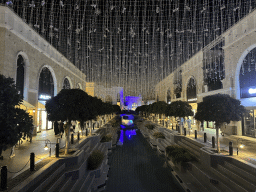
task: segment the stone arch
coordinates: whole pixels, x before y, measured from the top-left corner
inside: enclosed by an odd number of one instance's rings
[[[17,86],[17,75],[19,75],[17,71],[18,66],[18,62],[19,58],[22,58],[23,60],[24,73],[23,74],[23,89],[22,93],[25,101],[26,99],[27,101],[28,96],[29,80],[29,67],[30,65],[28,57],[26,53],[22,51],[21,51],[17,53],[15,63],[15,69],[16,67],[15,75],[15,82]]]
[[[186,89],[185,90],[186,100],[193,99],[197,98],[197,82],[194,76],[190,76],[187,80],[185,86]]]
[[[77,83],[76,86],[77,89],[81,89],[82,91],[82,87],[81,83]]]
[[[252,45],[245,50],[241,55],[237,63],[235,75],[235,87],[236,95],[236,99],[241,99],[240,94],[241,96],[240,87],[240,70],[244,60],[249,53],[255,48],[256,48],[256,44],[255,44],[253,45]]]
[[[57,79],[54,71],[52,67],[48,65],[44,65],[40,68],[37,79],[38,91],[39,93],[39,81],[40,75],[43,69],[46,68],[51,72],[51,75],[53,79],[54,91],[54,96],[58,95],[57,94]]]
[[[66,88],[66,89],[72,89],[73,88],[72,82],[71,80],[70,77],[67,76],[65,77],[64,78],[62,82],[62,89],[65,89]],[[67,82],[69,83],[69,88],[67,88],[66,86],[68,86],[68,85],[66,85]],[[65,84],[65,85],[64,84]],[[65,87],[64,86],[65,86]]]

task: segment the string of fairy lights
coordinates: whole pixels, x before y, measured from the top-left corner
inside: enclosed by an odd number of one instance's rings
[[[116,86],[124,88],[125,95],[142,95],[144,100],[154,99],[154,85],[166,77],[196,53],[204,48],[242,18],[254,10],[256,4],[255,0],[11,0],[0,0],[1,4],[8,6],[16,12],[19,16],[58,50],[87,76],[87,81],[94,82],[107,88]],[[225,69],[222,51],[223,42],[220,40],[219,44],[205,51],[204,58],[204,75],[206,83],[217,81],[225,78]],[[174,83],[181,85],[181,73],[177,70],[177,74]],[[193,81],[189,85],[193,86]]]

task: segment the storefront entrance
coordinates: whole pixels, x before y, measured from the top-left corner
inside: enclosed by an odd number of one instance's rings
[[[246,136],[250,136],[254,137],[256,136],[255,132],[256,132],[255,124],[256,118],[255,120],[256,116],[255,117],[256,113],[256,109],[250,109],[246,108],[248,112],[248,114],[243,118],[242,127],[242,135]]]
[[[37,132],[40,132],[46,130],[51,129],[53,128],[53,124],[50,120],[49,122],[47,118],[47,113],[45,109],[45,105],[41,103],[46,101],[41,101],[39,100],[38,104],[37,121]]]

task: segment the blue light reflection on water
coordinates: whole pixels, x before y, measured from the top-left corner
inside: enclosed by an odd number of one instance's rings
[[[129,140],[130,140],[134,134],[135,136],[136,134],[136,130],[134,129],[130,129],[132,130],[120,130],[120,134],[119,143],[120,144],[122,145],[123,144],[124,136],[124,131],[126,136]]]
[[[132,134],[133,135],[136,135],[136,130],[134,129],[130,130],[126,130],[125,133],[129,140],[130,139],[131,139]]]
[[[119,141],[119,142],[123,143],[123,130],[121,130]]]
[[[120,125],[120,127],[124,129],[125,128],[127,127],[124,125]]]

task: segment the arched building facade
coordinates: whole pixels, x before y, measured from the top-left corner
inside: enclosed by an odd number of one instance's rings
[[[255,138],[256,130],[256,36],[255,32],[256,28],[256,11],[254,11],[224,33],[202,50],[196,53],[192,58],[181,65],[167,77],[160,82],[155,87],[155,97],[159,96],[159,100],[169,102],[170,99],[167,100],[167,92],[171,92],[171,101],[178,101],[176,100],[188,101],[196,112],[198,102],[202,101],[203,97],[220,93],[223,94],[227,94],[241,101],[241,104],[245,106],[249,113],[249,116],[244,117],[241,122],[232,122],[227,126],[226,133],[228,134],[254,136]],[[214,128],[214,123],[205,123],[204,126],[207,127]],[[180,97],[176,97],[179,90],[180,92]],[[180,90],[176,87],[181,87]]]
[[[15,80],[19,93],[23,95],[24,99],[21,107],[29,112],[33,116],[35,129],[34,130],[34,135],[39,131],[52,128],[52,124],[48,122],[46,112],[44,107],[46,100],[56,95],[62,88],[74,88],[76,87],[85,90],[86,84],[86,76],[67,59],[54,48],[44,39],[19,17],[8,8],[0,5],[0,73]]]

